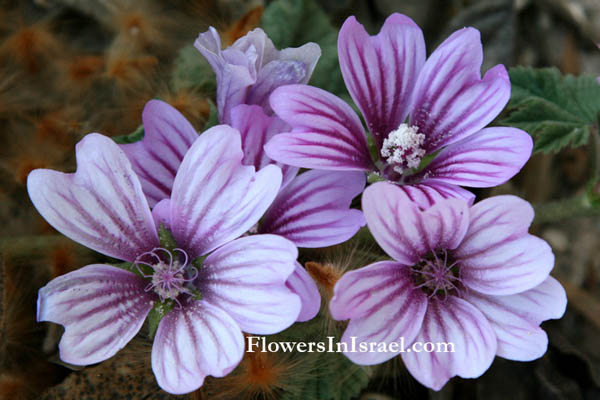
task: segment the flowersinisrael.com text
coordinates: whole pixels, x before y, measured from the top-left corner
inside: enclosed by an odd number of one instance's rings
[[[395,353],[414,352],[425,352],[429,353],[433,352],[454,353],[455,349],[454,343],[448,342],[414,342],[406,347],[403,336],[396,342],[358,342],[356,337],[350,337],[350,342],[337,342],[333,336],[327,336],[327,341],[313,342],[267,342],[265,337],[257,336],[246,336],[246,352],[322,352],[358,352],[362,353],[371,352],[391,352]]]

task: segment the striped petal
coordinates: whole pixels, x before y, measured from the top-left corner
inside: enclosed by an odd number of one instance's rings
[[[272,159],[299,167],[335,170],[370,170],[374,168],[371,160],[363,127],[359,118],[349,105],[336,96],[321,89],[305,85],[289,85],[275,89],[270,99],[272,108],[278,116],[293,128],[291,132],[277,135],[266,144],[265,150]]]
[[[53,322],[64,326],[65,330],[59,345],[61,360],[76,365],[88,365],[105,360],[113,356],[135,336],[141,327],[156,298],[153,294],[144,291],[147,282],[135,274],[109,265],[95,264],[87,266],[54,279],[39,291],[37,306],[37,320]]]
[[[489,70],[481,80],[480,72],[483,56],[479,31],[472,28],[464,28],[454,33],[439,46],[427,60],[418,78],[415,90],[415,97],[410,117],[410,124],[418,127],[420,132],[426,135],[424,148],[430,153],[470,135],[482,129],[496,117],[508,102],[510,95],[510,81],[504,66],[498,65]]]
[[[159,245],[157,233],[149,207],[141,185],[126,156],[112,139],[99,134],[88,134],[76,145],[77,171],[70,175],[51,170],[37,169],[30,173],[27,184],[29,195],[34,205],[47,222],[60,232],[71,239],[103,254],[123,260],[134,261],[136,256]]]
[[[460,141],[452,144],[441,151],[434,159],[419,175],[426,181],[432,180],[438,182],[444,182],[450,184],[474,187],[490,187],[500,185],[510,179],[520,170],[530,157],[533,145],[531,135],[519,129],[503,127],[494,128],[487,128]]]
[[[158,383],[163,390],[173,394],[184,394],[195,390],[202,386],[204,379],[208,374],[217,377],[223,377],[233,370],[241,360],[244,352],[244,342],[242,332],[233,319],[224,311],[204,301],[189,301],[180,309],[175,308],[162,318],[158,327],[152,349],[152,368]]]
[[[301,299],[286,287],[286,282],[295,269],[295,261],[298,253],[293,243],[282,237],[274,235],[251,235],[229,242],[215,251],[207,257],[202,268],[201,285],[200,290],[208,301],[228,312],[244,332],[259,334],[270,334],[279,332],[295,322],[301,309]]]
[[[332,317],[337,320],[351,319],[341,339],[350,348],[354,340],[358,348],[361,343],[385,343],[398,342],[402,338],[409,344],[419,332],[427,306],[427,296],[420,290],[416,288],[409,274],[409,267],[392,261],[382,261],[344,274],[334,287],[334,296],[329,304]],[[363,352],[347,351],[343,353],[356,364],[363,365],[371,365],[383,362],[397,356],[396,352],[373,351]]]
[[[354,235],[365,223],[363,215],[361,211],[349,208],[353,198],[362,192],[365,184],[365,174],[357,171],[325,171],[313,170],[304,173],[293,179],[291,183],[282,189],[269,209],[259,227],[259,232],[276,234],[286,237],[300,247],[324,247],[344,242]]]
[[[464,299],[476,307],[486,316],[495,332],[498,340],[497,355],[508,359],[520,361],[529,361],[539,358],[546,352],[548,341],[546,333],[539,327],[540,323],[549,319],[558,319],[565,313],[567,299],[565,291],[558,281],[549,276],[544,282],[534,288],[521,293],[507,296],[487,296],[474,291],[466,291]]]
[[[554,264],[554,256],[550,247],[543,239],[527,234],[527,229],[533,218],[533,210],[527,202],[513,196],[499,196],[482,201],[473,207],[470,225],[463,241],[453,254],[461,266],[461,278],[464,284],[473,289],[489,295],[507,295],[519,293],[532,288],[543,282],[547,277]]]
[[[425,181],[421,183],[409,183],[398,186],[406,195],[422,209],[426,209],[432,206],[440,200],[451,198],[457,198],[464,199],[469,205],[473,203],[475,195],[471,192],[458,186],[436,181]]]
[[[157,100],[151,100],[146,104],[142,116],[144,128],[144,136],[142,140],[134,143],[119,146],[125,152],[132,164],[133,169],[139,177],[150,206],[154,207],[158,201],[170,197],[172,185],[179,166],[185,154],[198,136],[197,132],[181,113],[167,103]]]
[[[282,186],[284,186],[292,180],[297,173],[299,169],[282,163],[276,163],[267,156],[264,151],[264,146],[270,138],[279,133],[285,131],[288,127],[283,121],[276,117],[268,117],[260,106],[242,104],[232,109],[231,114],[231,126],[240,131],[242,140],[242,147],[244,154],[242,162],[245,165],[254,165],[257,171],[269,164],[274,163],[279,166],[282,170],[283,177]]]
[[[274,199],[281,185],[281,171],[276,165],[268,165],[256,173],[253,166],[245,166],[241,164],[243,156],[239,131],[221,124],[208,130],[198,138],[185,156],[175,179],[171,201],[171,228],[178,245],[191,251],[193,257],[206,254],[218,247],[240,236],[256,224]]]
[[[371,37],[353,15],[346,20],[339,33],[338,50],[340,66],[345,83],[353,99],[363,114],[379,148],[388,133],[398,128],[408,114],[417,77],[425,61],[425,43],[421,29],[409,18],[400,14],[392,14],[386,20],[379,34]]]
[[[287,287],[300,298],[302,304],[300,312],[297,319],[297,322],[302,322],[310,320],[318,314],[321,304],[321,297],[317,285],[307,271],[297,262],[295,262],[295,268],[292,274],[288,278],[286,282]]]
[[[411,201],[402,189],[393,184],[379,182],[367,188],[364,193],[362,200],[363,210],[370,230],[375,239],[385,252],[404,265],[413,265],[430,252],[442,249],[454,249],[459,245],[468,228],[469,214],[468,204],[463,199],[451,199],[441,200],[425,211],[421,210],[418,205]]]
[[[421,347],[413,351],[412,347],[402,354],[402,358],[407,369],[421,384],[435,390],[440,390],[451,377],[458,376],[465,378],[476,378],[483,374],[490,366],[496,353],[497,345],[496,337],[490,324],[482,313],[469,303],[457,297],[451,296],[445,301],[432,299],[429,303],[422,325],[421,331],[414,341]],[[446,344],[451,344],[454,351],[443,351],[443,348],[428,352],[424,346],[427,342],[431,342],[435,345]]]

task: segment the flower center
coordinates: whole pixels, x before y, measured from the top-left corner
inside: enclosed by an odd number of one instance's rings
[[[188,287],[188,283],[194,281],[199,275],[197,268],[188,264],[189,258],[186,252],[179,248],[174,249],[172,252],[162,247],[157,247],[150,251],[142,254],[137,257],[134,264],[143,277],[152,279],[145,289],[147,291],[154,290],[158,295],[162,301],[169,299],[174,300],[181,306],[180,302],[177,298],[180,294],[184,293],[191,296],[195,295],[192,288]],[[146,274],[140,265],[149,267],[154,271],[150,274]]]
[[[447,250],[432,252],[418,263],[412,267],[412,273],[416,284],[416,288],[419,288],[431,297],[444,293],[444,299],[450,294],[456,294],[460,295],[460,269],[458,268],[457,261],[452,262],[449,258]]]
[[[420,164],[421,160],[426,153],[422,146],[425,140],[425,135],[418,132],[417,126],[412,126],[402,123],[397,129],[389,133],[387,139],[385,137],[380,153],[385,160],[387,164],[392,166],[393,170],[401,174],[410,169],[417,168]]]

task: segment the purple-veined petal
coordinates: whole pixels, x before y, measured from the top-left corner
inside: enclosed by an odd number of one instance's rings
[[[402,358],[411,375],[424,385],[435,390],[440,390],[449,379],[456,375],[465,378],[476,378],[483,374],[490,366],[496,353],[497,341],[493,329],[483,314],[472,305],[461,299],[450,295],[445,301],[434,298],[430,300],[422,325],[421,330],[415,340],[419,347],[414,351],[412,346],[402,354]],[[428,341],[433,343],[434,349],[442,351],[425,352]],[[444,348],[443,343],[452,343],[451,347]]]
[[[71,239],[103,254],[123,260],[134,261],[137,255],[158,246],[159,242],[152,215],[141,185],[126,156],[112,139],[99,134],[88,134],[76,145],[77,171],[71,175],[51,170],[39,169],[32,171],[28,177],[27,187],[30,198],[39,212],[54,228]]]
[[[207,257],[201,270],[200,289],[206,300],[228,312],[244,332],[259,334],[269,334],[276,333],[286,328],[296,321],[301,308],[300,298],[286,287],[286,281],[295,269],[295,261],[298,253],[296,248],[292,242],[282,237],[274,235],[254,235],[241,238],[225,244]]]
[[[421,133],[426,135],[424,148],[430,153],[470,135],[482,129],[496,117],[508,102],[510,95],[510,81],[504,66],[498,65],[489,70],[481,80],[480,73],[483,55],[479,31],[473,28],[464,28],[454,33],[435,50],[426,62],[418,78],[415,90],[415,97],[410,118],[410,125],[416,125]]]
[[[398,261],[407,265],[413,265],[430,252],[445,249],[453,249],[457,247],[467,231],[469,218],[468,204],[463,199],[449,199],[441,200],[425,211],[421,210],[418,205],[411,200],[401,188],[393,184],[382,182],[369,186],[364,192],[362,199],[363,210],[370,230],[375,239],[385,252]]]
[[[198,301],[188,300],[181,309],[175,308],[165,315],[159,323],[152,349],[152,368],[158,383],[163,390],[173,394],[182,394],[190,392],[200,387],[207,375],[218,377],[223,377],[233,370],[241,360],[244,352],[244,342],[242,332],[233,319],[223,310],[205,301]]]
[[[545,280],[554,264],[554,256],[550,247],[545,241],[526,233],[533,218],[533,209],[529,203],[514,196],[497,196],[482,201],[471,207],[471,219],[468,230],[461,244],[453,254],[461,266],[461,278],[464,284],[471,288],[486,294],[495,295],[508,295],[518,293],[532,288]]]
[[[270,140],[264,148],[268,156],[275,160],[300,167],[336,170],[370,170],[374,168],[368,148],[364,130],[359,118],[349,105],[336,96],[321,89],[305,85],[288,85],[275,90],[270,98],[271,106],[278,116],[293,128],[291,132],[277,135]]]
[[[502,357],[519,361],[529,361],[539,358],[546,352],[548,341],[546,333],[539,327],[540,323],[548,319],[556,319],[561,317],[566,309],[567,299],[565,291],[558,281],[549,276],[544,282],[537,286],[524,292],[507,296],[487,296],[474,291],[466,291],[465,299],[480,310],[490,322],[498,340],[497,354]]]
[[[231,126],[240,131],[242,142],[242,149],[244,153],[242,163],[246,165],[254,165],[257,171],[269,164],[274,163],[282,169],[283,178],[282,187],[288,184],[296,175],[299,169],[282,163],[276,163],[267,156],[264,151],[264,146],[271,137],[288,129],[288,127],[280,118],[267,116],[259,106],[242,104],[231,109]]]
[[[344,274],[334,286],[334,296],[329,304],[332,317],[338,320],[351,319],[340,341],[351,347],[354,336],[357,347],[362,342],[370,343],[373,342],[384,343],[398,342],[402,337],[408,344],[418,335],[427,306],[427,296],[420,290],[414,288],[414,283],[409,275],[411,268],[393,261],[382,261]],[[363,352],[347,351],[343,353],[355,363],[362,365],[370,365],[383,362],[396,356],[396,352],[373,351]]]
[[[298,295],[302,303],[300,312],[297,319],[298,322],[302,322],[310,320],[318,314],[321,304],[321,297],[317,285],[307,271],[297,262],[295,262],[295,268],[292,274],[288,278],[285,285],[294,293]]]
[[[392,14],[386,20],[379,34],[373,37],[369,36],[362,25],[358,23],[354,16],[349,17],[340,30],[338,42],[338,52],[340,59],[340,66],[345,83],[352,97],[364,116],[379,149],[388,133],[398,128],[408,114],[417,77],[425,61],[425,43],[421,29],[409,18],[400,14]]]
[[[419,175],[425,180],[434,180],[450,184],[474,187],[489,187],[501,184],[513,177],[522,167],[530,157],[533,145],[531,137],[528,133],[515,128],[501,127],[493,127],[484,129],[458,142],[452,144],[441,151],[434,159]]]
[[[142,140],[134,143],[119,145],[131,162],[133,169],[138,176],[151,209],[161,200],[170,197],[172,185],[179,166],[185,154],[199,134],[178,110],[166,103],[158,100],[150,100],[145,106],[142,116],[144,128],[144,136]]]
[[[77,365],[88,365],[102,361],[111,357],[127,344],[138,332],[157,297],[143,290],[148,283],[135,274],[109,265],[94,264],[55,278],[39,291],[37,306],[37,321],[49,321],[63,325],[66,329],[59,344],[60,356],[63,361]]]
[[[297,176],[284,188],[280,192],[267,212],[259,227],[259,232],[276,234],[286,237],[300,247],[324,247],[344,242],[354,235],[365,223],[364,217],[361,211],[349,208],[352,199],[363,191],[365,183],[365,174],[358,171],[326,171],[312,170]]]
[[[228,126],[220,125],[208,130],[201,135],[187,153],[182,163],[175,179],[171,201],[171,228],[178,245],[191,251],[190,257],[203,255],[247,232],[256,223],[273,201],[281,185],[281,169],[274,165],[268,165],[256,173],[254,166],[245,166],[241,164],[242,156],[240,132]]]
[[[463,198],[469,205],[473,203],[475,196],[472,192],[455,185],[434,181],[427,181],[420,183],[410,183],[397,186],[414,202],[422,209],[427,209],[439,201],[444,199],[453,198]]]

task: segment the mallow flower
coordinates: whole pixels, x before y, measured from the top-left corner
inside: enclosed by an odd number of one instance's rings
[[[151,211],[138,178],[127,156],[110,138],[97,134],[89,134],[76,145],[77,172],[69,174],[39,168],[29,175],[27,185],[30,198],[37,209],[52,226],[68,237],[103,254],[129,263],[128,267],[95,263],[54,279],[39,291],[37,317],[39,321],[50,321],[66,327],[59,345],[61,360],[76,365],[87,365],[102,361],[112,356],[136,335],[153,307],[161,307],[165,314],[158,324],[152,348],[152,367],[158,383],[166,391],[177,394],[189,392],[201,386],[206,375],[221,377],[229,373],[242,359],[244,348],[242,331],[257,334],[271,334],[283,330],[295,321],[300,311],[300,299],[286,287],[286,281],[294,269],[298,249],[291,241],[279,236],[266,234],[240,237],[256,224],[278,193],[282,175],[279,167],[271,165],[256,172],[254,167],[242,165],[241,138],[239,132],[228,126],[220,125],[207,130],[192,143],[177,169],[169,197],[157,204]]]
[[[277,161],[300,167],[330,170],[355,170],[375,174],[381,179],[397,183],[411,197],[425,205],[432,205],[437,198],[462,197],[472,201],[474,196],[462,187],[491,187],[505,182],[517,173],[531,155],[532,138],[522,130],[505,127],[486,127],[503,109],[510,97],[510,81],[504,65],[497,65],[480,77],[483,54],[479,31],[472,28],[459,29],[443,42],[427,59],[422,31],[409,17],[394,13],[385,22],[379,34],[371,37],[354,17],[348,17],[340,31],[338,41],[339,62],[346,86],[365,119],[372,143],[370,144],[360,119],[353,109],[339,97],[318,88],[305,85],[290,85],[277,88],[270,97],[270,104],[277,115],[292,127],[291,131],[273,137],[265,146],[267,155]]]
[[[195,46],[207,60],[216,74],[217,86],[217,105],[220,122],[229,123],[231,109],[240,104],[258,105],[264,109],[267,114],[272,114],[268,101],[269,96],[274,89],[280,86],[290,84],[304,84],[308,82],[311,76],[321,52],[320,47],[314,43],[308,43],[300,47],[277,50],[271,41],[262,29],[256,28],[237,40],[227,49],[222,50],[220,38],[216,30],[211,26],[208,31],[201,33],[195,42]]]
[[[352,199],[364,189],[365,175],[357,171],[309,171],[298,175],[298,168],[280,165],[283,172],[283,184],[277,195],[261,220],[252,229],[253,233],[279,235],[291,240],[299,247],[324,247],[344,242],[354,235],[365,223],[362,211],[349,208]],[[198,136],[194,128],[175,108],[159,100],[150,100],[142,113],[145,135],[141,141],[131,144],[121,145],[121,149],[126,153],[140,180],[151,207],[158,207],[159,201],[170,196],[174,180],[183,156]],[[230,121],[231,126],[240,131],[243,153],[242,164],[254,166],[259,171],[275,163],[265,155],[263,147],[267,140],[280,132],[285,124],[278,118],[266,115],[260,106],[241,104],[232,109]],[[297,321],[305,321],[313,318],[319,310],[321,301],[317,286],[304,268],[296,261],[296,268],[287,281],[287,286],[301,297],[302,308]]]
[[[566,296],[563,288],[549,273],[555,263],[553,254],[547,242],[527,233],[533,218],[533,209],[527,202],[514,196],[499,196],[486,199],[470,207],[466,200],[458,198],[440,200],[430,208],[422,209],[397,185],[379,181],[364,191],[362,201],[367,224],[377,242],[393,260],[379,262],[345,273],[336,284],[330,306],[331,315],[338,320],[350,320],[342,338],[350,346],[353,336],[356,343],[405,343],[405,351],[400,353],[408,371],[425,386],[439,391],[451,377],[476,378],[486,371],[496,355],[512,360],[525,361],[536,359],[545,353],[548,341],[546,334],[539,326],[542,321],[562,317],[566,306]],[[397,352],[387,346],[387,352],[347,352],[346,356],[357,364],[366,365],[381,363],[396,356]],[[428,343],[452,343],[453,351],[425,352],[410,351],[414,342]]]

